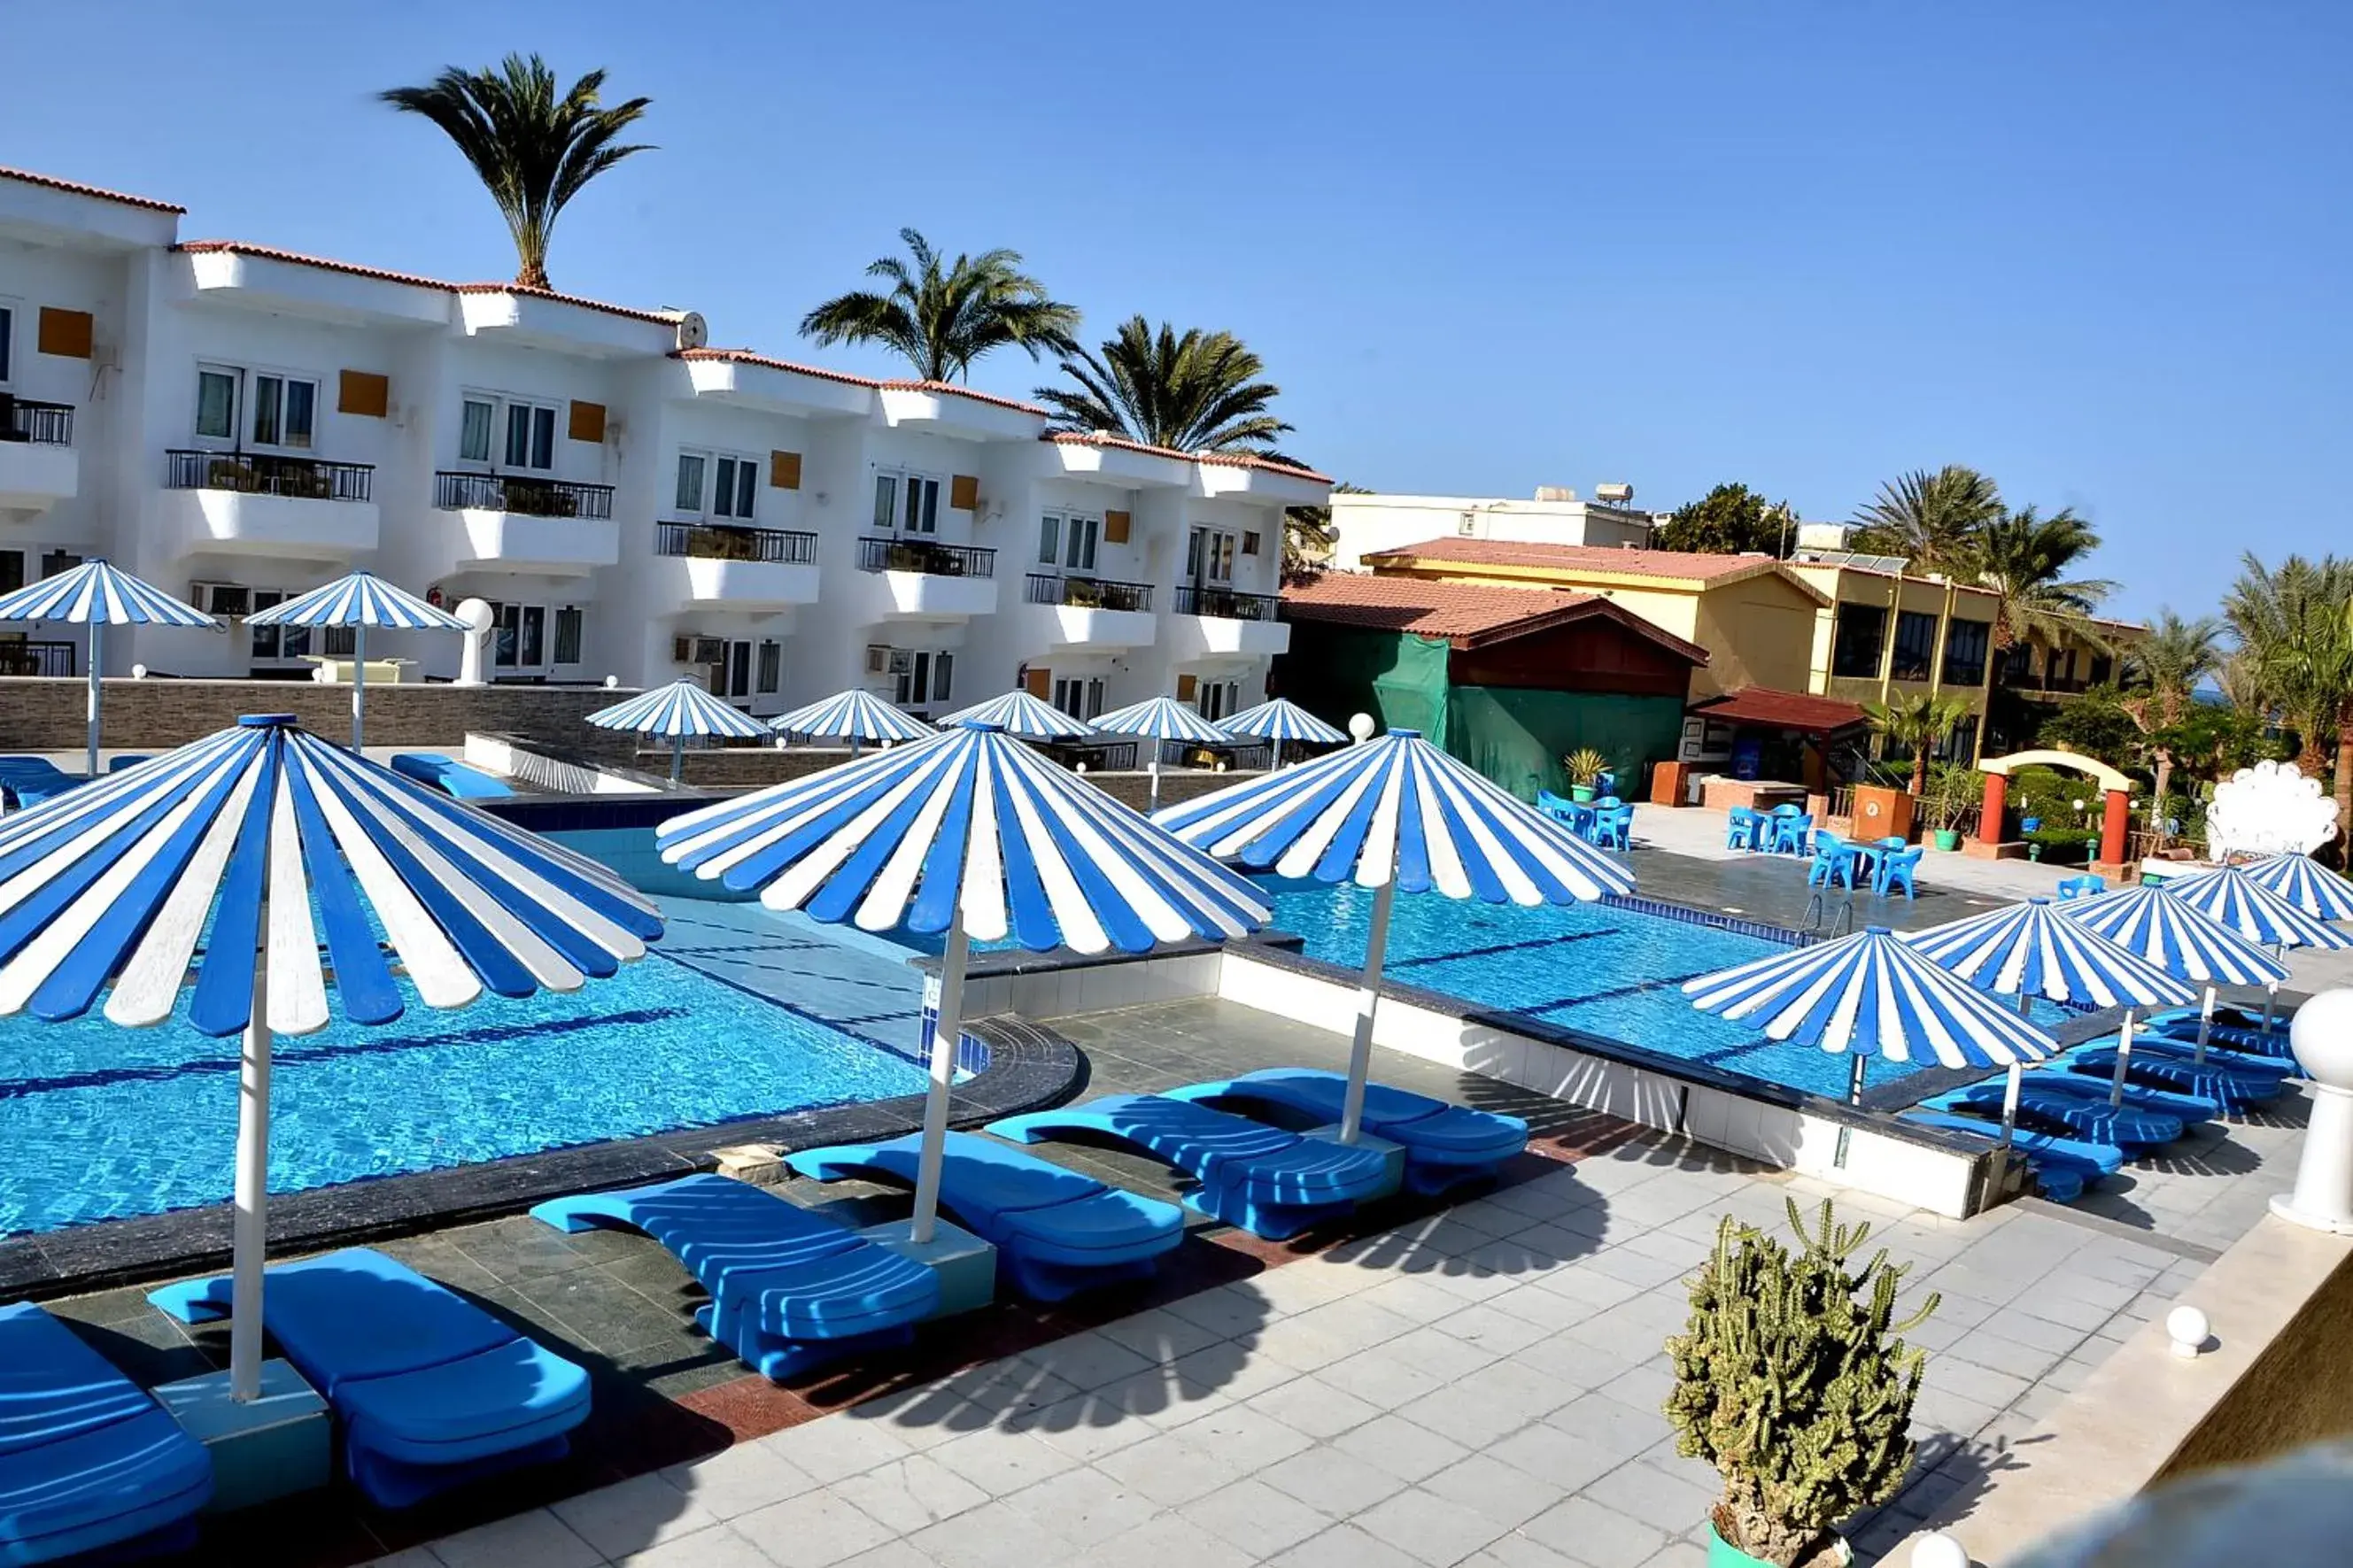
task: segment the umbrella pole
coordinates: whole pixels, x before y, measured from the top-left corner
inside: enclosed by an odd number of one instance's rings
[[[670,774],[670,783],[673,785],[679,784],[682,778],[683,752],[683,735],[672,735],[673,752]]]
[[[365,671],[365,622],[361,622],[354,626],[354,650],[352,701],[353,729],[352,750],[355,757],[361,755],[364,704]]]
[[[1394,902],[1396,868],[1392,865],[1390,877],[1377,888],[1368,931],[1351,1050],[1348,1081],[1345,1093],[1339,1141],[1354,1144],[1359,1138],[1369,1068],[1379,981],[1384,963]]]
[[[243,1036],[234,1193],[230,1392],[233,1402],[249,1402],[259,1395],[264,1330],[263,1300],[272,1037],[267,1016],[269,881],[268,850],[265,847],[259,927],[263,940],[257,958],[248,1023]]]
[[[1147,815],[1156,812],[1160,781],[1160,761],[1158,745],[1155,742],[1149,766],[1149,799]]]
[[[2022,1064],[2015,1059],[2009,1063],[2003,1103],[2000,1146],[2007,1151],[2013,1143],[2020,1099],[2022,1088]]]
[[[2111,1086],[2110,1107],[2120,1106],[2126,1080],[2134,1033],[2134,1009],[2127,1007],[2124,1015],[2119,1033],[2118,1057]]]
[[[968,946],[960,902],[947,937],[935,996],[927,996],[927,1009],[934,1015],[929,1068],[910,1241],[919,1247],[934,1239],[952,1080],[961,1027],[962,998]]]
[[[1850,1104],[1858,1107],[1862,1104],[1867,1068],[1868,1058],[1861,1051],[1852,1053],[1850,1082],[1848,1099]],[[1852,1128],[1842,1122],[1839,1129],[1833,1160],[1834,1168],[1844,1168],[1847,1162]]]
[[[99,776],[99,754],[100,740],[101,673],[103,621],[92,620],[90,624],[87,711],[87,777],[93,780]]]
[[[2261,1028],[2263,1034],[2268,1035],[2272,1032],[2278,988],[2277,982],[2266,984],[2265,1002]],[[95,770],[95,742],[93,738],[93,773]]]
[[[2194,1058],[2195,1063],[2203,1064],[2207,1055],[2217,997],[2216,988],[2210,984],[2204,990],[2201,1004],[2199,1032]]]

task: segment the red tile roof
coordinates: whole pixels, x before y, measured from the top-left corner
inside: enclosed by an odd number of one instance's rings
[[[1691,710],[1725,722],[1795,730],[1822,735],[1865,722],[1865,710],[1854,704],[1813,695],[1748,686],[1691,705]]]
[[[1297,464],[1276,461],[1255,454],[1215,451],[1193,451],[1158,447],[1118,437],[1075,431],[1057,431],[1046,438],[1060,444],[1087,445],[1185,461],[1253,468],[1327,484],[1331,482],[1330,477]]]
[[[875,385],[884,390],[906,390],[960,396],[1024,414],[1046,416],[1050,411],[1040,406],[1002,396],[984,393],[953,383],[911,379],[892,379],[875,382]]]
[[[882,384],[877,379],[767,356],[746,348],[705,348],[676,352],[673,357],[689,361],[702,360],[745,363],[871,389]]]
[[[1400,562],[1407,558],[1491,565],[1655,576],[1706,581],[1772,568],[1778,563],[1764,555],[1729,555],[1637,549],[1546,544],[1466,538],[1440,538],[1366,554],[1367,563]]]
[[[404,285],[453,293],[507,293],[579,307],[661,325],[671,325],[676,316],[509,282],[454,282],[296,252],[274,247],[235,240],[194,240],[178,243],[174,248],[191,253],[237,253],[294,265],[300,265]]]
[[[186,208],[151,198],[122,193],[28,171],[0,166],[0,176],[74,195],[100,199],[176,216],[184,216]]]
[[[1329,572],[1285,586],[1281,597],[1288,618],[1446,638],[1457,648],[1467,649],[1593,617],[1607,618],[1700,665],[1708,662],[1706,650],[1670,634],[1603,596],[1538,588],[1430,582],[1413,578]]]

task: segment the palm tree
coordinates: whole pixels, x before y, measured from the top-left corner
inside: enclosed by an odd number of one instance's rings
[[[430,84],[385,90],[379,99],[401,110],[425,116],[446,132],[490,190],[511,230],[518,255],[517,285],[543,289],[549,287],[545,263],[552,230],[559,212],[593,179],[648,145],[617,143],[616,137],[640,118],[651,100],[642,96],[607,109],[598,103],[605,71],[590,71],[559,95],[556,77],[540,56],[509,55],[496,70],[470,71],[448,67]]]
[[[2152,833],[2162,838],[2171,773],[2176,762],[2167,731],[2180,722],[2199,682],[2220,668],[2221,622],[2211,616],[2187,622],[2168,608],[2161,608],[2151,623],[2147,636],[2126,652],[2126,684],[2136,689],[2120,704],[2145,735],[2150,737],[2155,776],[2149,816]]]
[[[2032,638],[2052,646],[2066,634],[2104,651],[2107,645],[2087,618],[2116,587],[2110,579],[2072,578],[2065,574],[2100,544],[2100,535],[2069,509],[2044,518],[2031,505],[2012,513],[2006,510],[1981,525],[1951,563],[1957,575],[1995,591],[1998,600],[1992,642],[1999,652]]]
[[[1909,750],[1914,764],[1909,792],[1916,797],[1925,792],[1929,759],[1933,749],[1971,716],[1969,700],[1954,694],[1921,694],[1900,697],[1889,702],[1868,702],[1863,705],[1872,731],[1894,747]]]
[[[1078,309],[1051,300],[1039,281],[1021,271],[1021,256],[1003,247],[972,257],[960,253],[946,266],[920,232],[909,226],[899,231],[909,256],[879,258],[865,269],[868,276],[890,281],[890,291],[854,290],[825,301],[804,316],[799,331],[820,344],[875,342],[905,356],[923,382],[948,382],[966,378],[972,363],[995,348],[1009,345],[1024,348],[1034,360],[1048,353],[1066,354],[1077,352]]]
[[[1269,412],[1281,389],[1264,379],[1262,361],[1230,332],[1188,328],[1180,336],[1165,321],[1156,331],[1140,313],[1123,322],[1098,352],[1080,350],[1066,354],[1060,367],[1077,387],[1039,387],[1032,395],[1053,410],[1058,429],[1117,434],[1148,445],[1183,451],[1240,451],[1283,461],[1274,443],[1293,428]]]
[[[2328,556],[2316,563],[2290,554],[2276,570],[2266,568],[2250,552],[2242,557],[2242,573],[2224,599],[2223,612],[2261,689],[2275,701],[2302,736],[2303,750],[2297,761],[2308,776],[2319,777],[2327,769],[2327,744],[2335,743],[2335,793],[2341,845],[2353,828],[2353,562]]]
[[[1916,470],[1883,486],[1876,498],[1858,511],[1854,521],[1862,526],[1852,545],[1858,552],[1905,556],[1917,569],[1953,571],[1960,564],[1974,536],[2002,515],[2002,504],[1995,483],[1981,472],[1958,465],[1948,465],[1934,473]]]

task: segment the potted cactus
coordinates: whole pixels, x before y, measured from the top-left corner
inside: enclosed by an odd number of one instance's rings
[[[1609,768],[1609,760],[1596,749],[1581,748],[1567,754],[1562,762],[1570,782],[1572,799],[1579,803],[1590,803],[1595,797],[1597,781]]]
[[[1935,1295],[1901,1324],[1894,1321],[1904,1268],[1890,1264],[1883,1248],[1858,1270],[1848,1262],[1868,1238],[1870,1226],[1840,1226],[1826,1199],[1811,1229],[1790,1201],[1788,1218],[1801,1245],[1794,1251],[1757,1229],[1724,1218],[1714,1251],[1690,1286],[1692,1309],[1685,1332],[1667,1342],[1676,1380],[1666,1406],[1682,1454],[1713,1463],[1724,1479],[1725,1494],[1711,1514],[1709,1568],[1779,1568],[1844,1561],[1846,1550],[1834,1527],[1860,1510],[1884,1503],[1900,1489],[1914,1456],[1908,1428],[1926,1354],[1897,1337],[1918,1326],[1938,1305]]]

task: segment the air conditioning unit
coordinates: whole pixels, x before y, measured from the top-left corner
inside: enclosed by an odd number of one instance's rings
[[[681,664],[719,664],[726,658],[725,640],[718,637],[681,635],[673,639],[673,661]]]
[[[866,650],[865,670],[868,675],[881,675],[889,672],[892,649],[886,645],[868,645]]]

